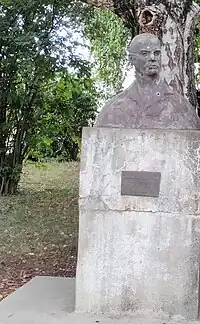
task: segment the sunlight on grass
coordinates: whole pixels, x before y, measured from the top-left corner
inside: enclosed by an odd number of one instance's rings
[[[36,165],[32,163],[27,164],[24,168],[20,186],[20,190],[19,195],[10,197],[1,198],[0,203],[0,253],[1,257],[7,254],[11,256],[20,256],[32,253],[37,253],[42,254],[42,250],[50,249],[51,245],[62,246],[70,246],[73,238],[77,234],[78,226],[78,189],[79,167],[78,163],[58,163],[49,163]]]

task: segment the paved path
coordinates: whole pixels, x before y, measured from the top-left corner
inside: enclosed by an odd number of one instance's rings
[[[97,324],[95,323],[104,324],[180,324],[200,324],[200,322],[185,322],[179,318],[173,321],[158,319],[141,318],[135,317],[111,318],[100,316],[93,316],[82,314],[78,314],[74,313],[75,295],[75,279],[48,277],[37,277],[32,280],[0,303],[0,324]]]

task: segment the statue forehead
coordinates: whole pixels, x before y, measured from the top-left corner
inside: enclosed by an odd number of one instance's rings
[[[150,34],[143,34],[136,36],[131,42],[129,49],[129,52],[132,53],[137,52],[142,49],[152,49],[153,47],[156,48],[160,48],[161,46],[159,39],[154,35]]]

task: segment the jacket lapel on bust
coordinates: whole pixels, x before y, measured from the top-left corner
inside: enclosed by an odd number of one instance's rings
[[[173,95],[173,91],[168,87],[165,81],[160,81],[157,87],[155,87],[150,95],[150,97],[141,95],[143,94],[138,89],[137,84],[135,81],[129,88],[129,96],[131,97],[132,101],[136,102],[138,106],[144,110],[149,109],[147,108],[152,108],[154,111],[158,109],[155,108],[159,108],[159,107],[158,103],[161,101],[166,99],[166,95]]]

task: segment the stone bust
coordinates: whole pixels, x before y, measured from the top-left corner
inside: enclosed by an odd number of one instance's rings
[[[200,123],[195,110],[190,104],[187,99],[170,89],[165,80],[160,80],[161,58],[161,45],[159,40],[155,35],[149,34],[142,34],[135,37],[131,42],[129,52],[131,61],[135,67],[135,80],[129,88],[118,94],[108,101],[99,114],[95,126],[100,127],[138,128],[144,128],[182,129],[200,129]]]

